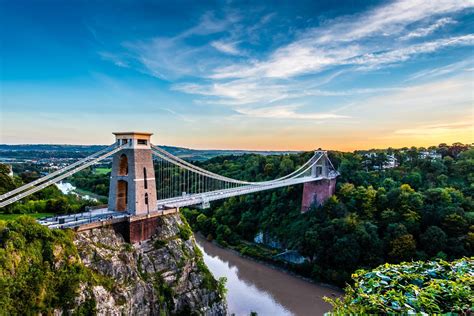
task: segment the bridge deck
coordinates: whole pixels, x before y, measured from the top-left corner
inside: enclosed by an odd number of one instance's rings
[[[190,194],[168,199],[158,201],[158,208],[177,208],[189,206],[209,203],[209,202],[236,196],[252,193],[273,189],[293,185],[316,181],[331,178],[323,177],[309,177],[303,177],[290,179],[267,184],[242,186],[236,188],[226,189],[208,192],[196,194]]]
[[[241,195],[263,191],[292,185],[299,184],[327,179],[331,179],[331,177],[312,177],[308,176],[280,181],[272,183],[256,185],[248,185],[235,188],[207,192],[196,194],[186,194],[182,196],[158,201],[157,205],[158,209],[152,211],[148,214],[142,215],[132,216],[128,213],[110,211],[106,208],[95,209],[88,212],[53,217],[42,220],[38,220],[40,224],[53,228],[72,228],[84,226],[91,226],[88,224],[111,221],[117,221],[117,219],[132,220],[141,216],[159,216],[168,214],[182,207],[197,205],[206,205],[213,201]]]

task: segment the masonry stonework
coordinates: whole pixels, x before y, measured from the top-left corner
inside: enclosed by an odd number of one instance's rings
[[[155,175],[150,144],[150,133],[139,133],[132,132],[128,133],[114,133],[117,137],[117,141],[119,145],[124,146],[113,158],[110,182],[108,209],[112,211],[117,211],[126,212],[132,215],[136,215],[147,214],[156,210],[157,200],[156,192]]]
[[[310,182],[304,184],[302,201],[301,206],[301,212],[307,212],[312,207],[321,205],[335,193],[336,179],[327,179],[311,182]]]

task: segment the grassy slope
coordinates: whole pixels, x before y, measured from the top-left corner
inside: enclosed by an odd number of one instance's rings
[[[45,217],[53,216],[55,214],[51,213],[34,213],[32,214],[0,214],[0,220],[14,220],[21,216],[27,216],[32,217],[36,219],[38,218]]]

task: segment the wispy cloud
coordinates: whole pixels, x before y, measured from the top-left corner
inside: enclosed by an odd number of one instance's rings
[[[382,50],[379,46],[372,46],[361,43],[355,43],[351,45],[336,45],[332,42],[331,47],[320,46],[307,39],[297,41],[285,47],[278,49],[269,59],[248,64],[237,64],[216,69],[215,73],[209,77],[213,79],[252,78],[258,77],[281,78],[288,78],[304,74],[319,72],[329,68],[344,65],[363,65],[365,69],[384,64],[391,64],[407,60],[412,57],[420,54],[429,53],[451,46],[465,46],[474,44],[474,34],[457,36],[416,44],[408,45],[401,48],[393,48],[389,46]]]
[[[322,120],[333,119],[348,118],[348,116],[340,115],[332,113],[307,113],[295,112],[301,105],[281,105],[277,106],[258,108],[240,108],[236,110],[239,114],[251,117],[259,118],[280,119],[289,120],[287,119],[296,120]]]
[[[235,12],[231,11],[221,18],[217,18],[213,12],[205,12],[201,17],[197,24],[171,37],[157,36],[149,39],[123,42],[122,46],[126,49],[126,52],[118,53],[100,52],[101,57],[108,60],[121,67],[133,65],[140,71],[161,79],[168,80],[174,80],[183,76],[190,76],[201,77],[219,65],[223,61],[216,54],[216,49],[223,51],[227,50],[227,53],[236,53],[237,49],[234,43],[216,42],[213,44],[206,42],[197,45],[189,43],[189,39],[195,37],[200,37],[205,38],[212,35],[226,32],[235,23],[239,21],[240,17]]]
[[[363,69],[368,69],[387,64],[391,64],[405,61],[417,55],[435,52],[443,48],[459,46],[469,46],[474,45],[474,34],[453,37],[412,45],[402,48],[380,53],[372,53],[361,56],[347,62],[361,65]]]
[[[428,122],[423,125],[434,124],[439,124],[439,122],[462,121],[460,120],[467,121],[474,114],[472,108],[474,83],[466,73],[455,77],[421,84],[417,84],[407,87],[403,90],[372,97],[354,103],[352,106],[345,109],[345,113],[354,117],[360,117],[360,113],[370,113],[366,120],[372,125],[377,125],[382,124],[386,127],[393,126],[398,126],[397,130],[410,128],[415,125],[419,125],[419,122]],[[389,125],[384,118],[391,118]],[[381,119],[379,120],[373,120],[373,116]],[[400,126],[407,126],[401,129]],[[455,121],[451,117],[456,117]]]
[[[235,81],[218,83],[206,84],[186,83],[174,85],[172,89],[190,94],[200,95],[208,97],[213,97],[212,103],[218,103],[226,105],[240,105],[260,102],[265,103],[272,103],[288,96],[290,87],[285,85],[281,85],[274,83],[269,83],[263,86],[261,81],[243,80],[233,80]]]
[[[417,80],[421,78],[426,79],[430,79],[442,76],[457,74],[464,71],[472,71],[472,66],[474,65],[474,61],[472,58],[468,58],[468,59],[446,65],[447,66],[438,67],[420,71],[410,75],[406,81],[410,81]]]
[[[393,134],[412,135],[423,136],[427,135],[431,136],[434,134],[442,135],[455,130],[463,130],[465,131],[470,130],[474,130],[473,121],[458,121],[458,122],[421,125],[411,128],[395,130]]]
[[[469,8],[474,6],[473,2],[469,0],[461,0],[457,1],[445,0],[434,1],[414,0],[400,0],[381,6],[375,8],[357,16],[346,17],[335,20],[326,27],[314,29],[311,35],[320,43],[341,42],[349,42],[375,36],[395,36],[401,33],[411,24],[443,14],[447,14]]]
[[[182,114],[175,111],[169,108],[161,107],[160,107],[156,109],[158,109],[166,112],[171,114],[175,116],[181,120],[187,122],[195,122],[196,120],[187,116],[183,115]]]
[[[235,63],[231,60],[215,54],[219,52],[236,57],[243,54],[237,46],[240,41],[239,34],[245,34],[247,38],[255,29],[268,23],[275,15],[266,15],[254,24],[245,26],[238,24],[243,16],[233,11],[227,12],[223,18],[219,19],[211,12],[206,12],[201,18],[198,24],[171,38],[158,37],[145,41],[126,43],[126,47],[132,51],[136,58],[151,75],[166,79],[189,75],[214,80],[252,78],[289,78],[306,74],[315,73],[339,66],[362,65],[364,70],[385,64],[391,64],[407,60],[419,54],[430,53],[449,46],[473,45],[472,33],[408,45],[402,41],[407,38],[421,38],[448,24],[455,23],[451,17],[438,18],[440,15],[453,13],[474,6],[474,2],[468,0],[448,1],[401,0],[389,4],[377,7],[364,13],[351,16],[339,17],[320,26],[301,30],[297,39],[276,49],[265,58],[250,57],[246,60]],[[206,43],[191,46],[185,40],[192,36],[202,36],[220,33],[226,33],[219,39],[213,39]],[[434,19],[430,26],[418,29],[407,33],[407,28],[415,23],[428,23]]]
[[[118,67],[127,68],[130,66],[126,60],[115,54],[114,54],[107,52],[98,52],[99,56],[103,59],[111,62]]]
[[[271,80],[261,80],[241,79],[224,82],[215,82],[207,84],[188,83],[184,83],[173,85],[171,89],[189,94],[206,97],[205,103],[239,106],[237,105],[261,104],[271,104],[283,100],[313,96],[324,97],[335,97],[382,93],[403,90],[403,87],[378,88],[348,89],[344,90],[327,90],[321,89],[308,82],[302,82],[298,81],[291,83],[278,83]]]
[[[441,18],[434,23],[426,27],[422,27],[410,32],[400,38],[403,39],[403,40],[422,37],[426,36],[432,33],[446,25],[450,24],[454,24],[457,22],[451,18]]]
[[[221,40],[217,41],[214,41],[210,43],[210,45],[219,51],[229,54],[234,55],[242,55],[242,52],[238,49],[237,44],[238,46],[238,42],[234,41],[235,42],[228,42]]]
[[[297,102],[317,108],[318,102],[311,103],[307,98],[322,97],[346,97],[363,94],[367,95],[406,89],[405,87],[389,87],[345,89],[325,89],[320,87],[341,76],[354,76],[404,64],[408,61],[444,50],[474,45],[474,34],[458,32],[436,37],[438,30],[456,22],[453,16],[467,8],[474,8],[474,2],[467,0],[450,1],[400,0],[375,7],[361,13],[326,20],[318,25],[299,29],[295,36],[289,36],[277,46],[270,45],[271,49],[254,52],[251,47],[257,40],[252,35],[275,19],[275,14],[264,15],[250,23],[246,14],[235,10],[224,10],[218,15],[214,12],[206,12],[196,25],[172,37],[156,37],[146,40],[125,43],[127,52],[142,71],[162,79],[172,81],[171,89],[196,96],[195,102],[227,105],[238,113],[268,118],[285,117],[289,119],[300,119],[309,117],[314,119],[339,118],[343,116],[324,113],[303,114],[294,107],[275,105],[284,102]],[[413,75],[410,81],[423,77],[435,77],[458,68],[454,67],[429,71]],[[103,55],[120,66],[120,59]],[[122,66],[134,64],[127,59]]]
[[[207,35],[222,32],[226,30],[234,23],[240,20],[241,18],[237,13],[233,11],[226,14],[224,18],[217,18],[213,12],[209,11],[202,15],[198,24],[186,30],[178,35],[177,38],[186,38],[193,35]]]

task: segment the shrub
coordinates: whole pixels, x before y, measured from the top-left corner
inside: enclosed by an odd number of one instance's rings
[[[355,286],[347,286],[345,296],[340,299],[324,298],[334,306],[333,314],[356,314],[367,313],[371,314],[390,313],[447,313],[452,312],[462,314],[471,314],[474,301],[474,258],[465,258],[452,262],[447,262],[442,260],[425,262],[420,261],[409,263],[405,262],[397,265],[391,264],[382,265],[371,271],[359,270],[352,276]]]
[[[190,239],[189,238],[192,236],[192,231],[188,225],[180,225],[179,228],[179,235],[181,239],[185,241]]]
[[[167,245],[167,242],[164,240],[156,239],[153,243],[154,248],[156,249],[160,249]]]
[[[1,291],[0,300],[0,310],[5,314],[14,315],[51,314],[54,309],[66,309],[74,307],[74,300],[77,295],[79,284],[90,280],[90,271],[80,262],[76,247],[73,242],[73,232],[67,231],[51,230],[35,222],[32,218],[19,216],[18,220],[0,223],[0,287]],[[94,311],[95,302],[91,301],[80,308]]]

